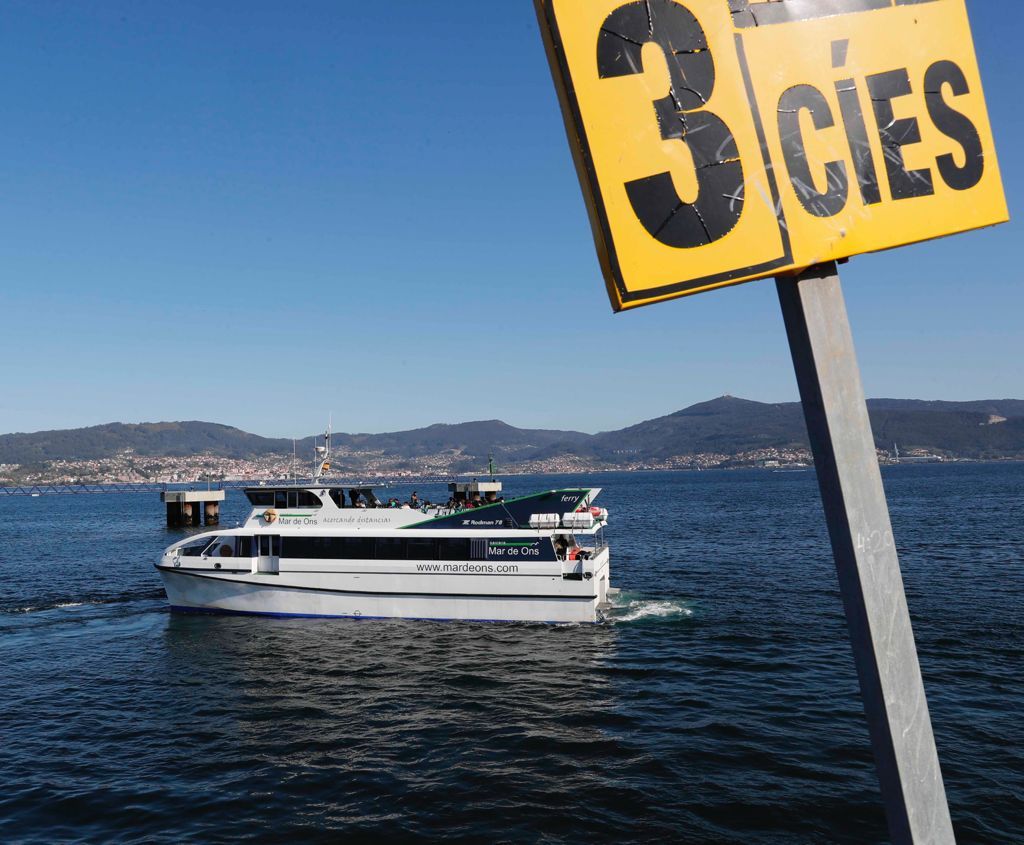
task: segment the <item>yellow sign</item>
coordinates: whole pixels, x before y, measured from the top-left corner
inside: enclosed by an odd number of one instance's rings
[[[619,310],[808,267],[814,264],[1005,222],[1008,215],[964,0],[535,0],[613,307]]]

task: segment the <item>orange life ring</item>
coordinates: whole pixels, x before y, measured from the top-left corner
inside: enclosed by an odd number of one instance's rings
[[[263,518],[267,524],[273,524],[278,518],[278,512],[272,508],[268,508],[263,514]]]

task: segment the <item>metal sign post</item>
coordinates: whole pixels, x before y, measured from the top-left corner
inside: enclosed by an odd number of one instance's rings
[[[840,281],[834,262],[812,268],[795,277],[779,277],[776,282],[813,454],[890,832],[893,843],[954,843],[954,837],[883,486]]]

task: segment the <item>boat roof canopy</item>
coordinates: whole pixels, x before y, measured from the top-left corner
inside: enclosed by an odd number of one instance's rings
[[[496,493],[502,491],[502,483],[498,481],[482,482],[476,480],[469,482],[453,482],[448,484],[449,491],[455,493]]]
[[[380,500],[375,496],[373,487],[362,484],[345,485],[331,484],[300,483],[273,485],[245,488],[244,493],[254,507],[320,507],[323,503],[323,495],[329,496],[338,507],[343,507],[343,503],[347,498],[349,502],[364,501],[370,506],[380,505]]]

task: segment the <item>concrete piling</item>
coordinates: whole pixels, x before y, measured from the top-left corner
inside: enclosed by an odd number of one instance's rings
[[[167,526],[173,528],[200,526],[205,519],[205,525],[214,526],[219,525],[219,512],[220,504],[225,498],[225,490],[168,491],[161,492],[161,499],[166,505]]]

